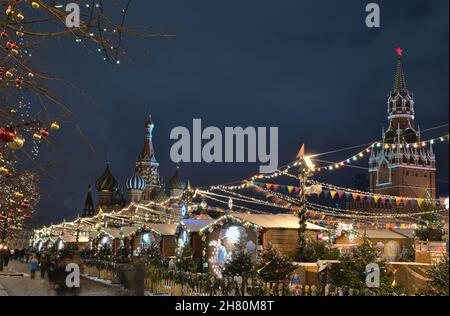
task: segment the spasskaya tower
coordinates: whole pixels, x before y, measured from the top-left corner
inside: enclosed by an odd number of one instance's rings
[[[383,142],[376,145],[369,159],[370,189],[373,193],[416,198],[422,198],[427,197],[436,198],[436,158],[431,144],[422,143],[420,129],[415,127],[415,107],[414,96],[407,88],[405,76],[402,62],[403,52],[401,48],[397,48],[397,64],[393,89],[390,91],[387,102],[387,109],[389,125],[385,131],[383,127]]]

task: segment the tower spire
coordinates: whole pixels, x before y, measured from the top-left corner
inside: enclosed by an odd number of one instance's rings
[[[393,91],[400,93],[405,90],[407,90],[405,78],[403,68],[402,61],[401,59],[403,55],[403,50],[399,47],[396,49],[397,53],[397,61],[396,72]]]
[[[144,145],[142,149],[141,153],[139,157],[139,160],[144,161],[154,161],[156,160],[152,140],[152,136],[153,130],[155,126],[153,122],[150,114],[145,124],[146,134]]]
[[[92,188],[90,184],[88,187],[88,192],[87,194],[85,203],[82,214],[82,217],[89,217],[94,215],[94,206],[92,194]]]

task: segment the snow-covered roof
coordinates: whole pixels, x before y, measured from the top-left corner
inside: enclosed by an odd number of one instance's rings
[[[367,228],[369,229],[355,229],[355,231],[360,235],[362,235],[366,234],[367,238],[372,239],[408,239],[405,236],[390,230],[386,229],[371,229]]]
[[[231,214],[238,218],[259,226],[265,228],[298,229],[299,227],[299,218],[292,214],[258,214],[236,213]],[[307,222],[306,225],[307,230],[311,230],[322,231],[327,229],[320,226]]]
[[[394,232],[404,236],[411,239],[414,238],[414,230],[412,229],[397,228],[393,229],[390,229]]]
[[[191,219],[184,219],[180,222],[187,228],[188,231],[193,232],[199,232],[200,230],[208,225],[214,221],[215,220],[211,220]]]
[[[60,238],[66,243],[76,243],[76,235],[69,234],[65,234]],[[80,234],[78,240],[79,243],[87,243],[89,240],[90,239],[86,236]]]
[[[175,235],[177,230],[178,224],[158,224],[150,223],[152,224],[147,224],[148,227],[159,233],[164,236],[173,236]]]

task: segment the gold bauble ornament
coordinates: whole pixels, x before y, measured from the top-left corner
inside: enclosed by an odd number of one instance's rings
[[[53,122],[50,127],[51,127],[51,129],[56,131],[60,129],[60,126],[57,122]]]
[[[22,148],[25,142],[25,140],[22,136],[18,135],[16,135],[13,140],[13,141],[8,143],[8,147],[13,150],[17,150]]]
[[[37,141],[41,140],[42,136],[38,133],[34,133],[36,134],[33,134],[33,139]]]
[[[15,194],[15,197],[19,198],[23,198],[24,196],[25,195],[20,192],[15,192],[14,196]]]

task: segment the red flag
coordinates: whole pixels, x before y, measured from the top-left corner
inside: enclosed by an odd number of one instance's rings
[[[302,144],[302,145],[298,153],[296,158],[298,159],[305,155],[305,144]]]

